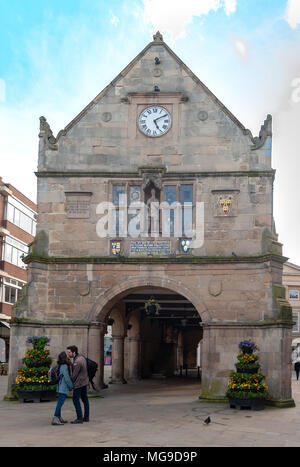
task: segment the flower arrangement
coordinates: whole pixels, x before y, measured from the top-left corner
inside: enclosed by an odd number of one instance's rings
[[[33,337],[29,337],[26,341],[27,344],[32,344],[34,349],[36,349],[43,350],[45,346],[48,346],[51,339],[45,336],[37,337],[39,336],[31,336]]]
[[[267,399],[269,396],[268,387],[265,382],[266,376],[258,372],[260,368],[259,359],[259,355],[252,353],[259,348],[250,340],[245,340],[240,342],[238,347],[243,353],[239,353],[237,357],[238,361],[235,365],[237,371],[230,374],[230,380],[228,383],[228,389],[225,395],[229,398],[238,399]]]
[[[258,350],[258,348],[254,342],[250,340],[244,340],[239,343],[239,347],[242,352],[246,354],[253,353],[254,350]]]
[[[24,366],[19,368],[16,380],[17,390],[33,391],[48,390],[46,391],[56,390],[56,385],[51,384],[51,381],[48,377],[48,373],[52,360],[49,355],[50,351],[45,349],[45,345],[49,345],[50,339],[44,336],[40,337],[35,336],[27,338],[26,342],[28,344],[32,344],[34,349],[27,349],[23,360]]]
[[[228,384],[228,389],[226,393],[227,397],[240,398],[267,398],[269,394],[268,391],[268,387],[264,381],[266,377],[262,374],[258,373],[255,374],[239,373],[232,372],[230,375],[230,380]]]
[[[241,353],[237,355],[238,364],[237,362],[235,365],[237,369],[257,369],[257,371],[260,367],[260,364],[258,363],[260,358],[257,354],[253,354]]]

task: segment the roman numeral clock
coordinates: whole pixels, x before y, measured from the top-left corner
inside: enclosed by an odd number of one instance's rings
[[[138,118],[138,127],[141,132],[147,136],[152,137],[158,137],[163,135],[167,133],[171,126],[171,122],[172,122],[170,113],[162,106],[153,105],[145,108],[140,114]]]

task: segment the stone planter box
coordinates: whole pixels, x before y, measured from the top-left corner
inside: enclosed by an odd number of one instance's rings
[[[258,371],[259,367],[250,368],[244,367],[236,367],[236,372],[239,373],[256,374]]]
[[[231,408],[244,409],[248,409],[256,411],[260,410],[264,410],[264,399],[260,398],[229,398],[230,409]]]
[[[56,395],[57,395],[56,391],[40,390],[35,391],[31,390],[19,390],[17,391],[18,397],[20,402],[46,402],[55,401],[56,399]]]

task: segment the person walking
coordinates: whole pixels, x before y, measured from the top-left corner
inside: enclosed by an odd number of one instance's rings
[[[299,380],[300,366],[300,357],[298,357],[296,363],[295,361],[294,367],[296,374],[296,379]]]
[[[72,380],[74,385],[73,396],[73,402],[76,412],[77,418],[70,423],[77,424],[85,422],[89,422],[89,402],[87,393],[88,389],[89,381],[86,360],[84,356],[78,354],[78,348],[74,345],[67,347],[66,353],[69,358],[73,358],[72,375]],[[82,414],[82,410],[81,406],[80,399],[82,400],[84,407],[84,417]]]
[[[62,425],[68,422],[61,417],[61,409],[69,392],[73,389],[73,383],[70,376],[69,371],[68,357],[65,351],[64,351],[59,354],[57,362],[58,368],[59,381],[57,385],[58,399],[54,415],[52,421],[52,425]]]

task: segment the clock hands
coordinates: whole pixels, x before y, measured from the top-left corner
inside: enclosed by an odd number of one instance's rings
[[[156,127],[159,131],[161,131],[160,128],[159,129],[157,122],[156,124],[156,120],[154,120],[154,123]]]
[[[155,122],[155,125],[157,120],[165,117],[169,115],[167,114],[164,115],[153,120],[154,124]]]
[[[166,114],[164,115],[159,117],[153,120],[153,122],[158,130],[162,133],[162,131],[159,127],[157,123],[157,119],[158,120],[167,116],[169,115]]]

